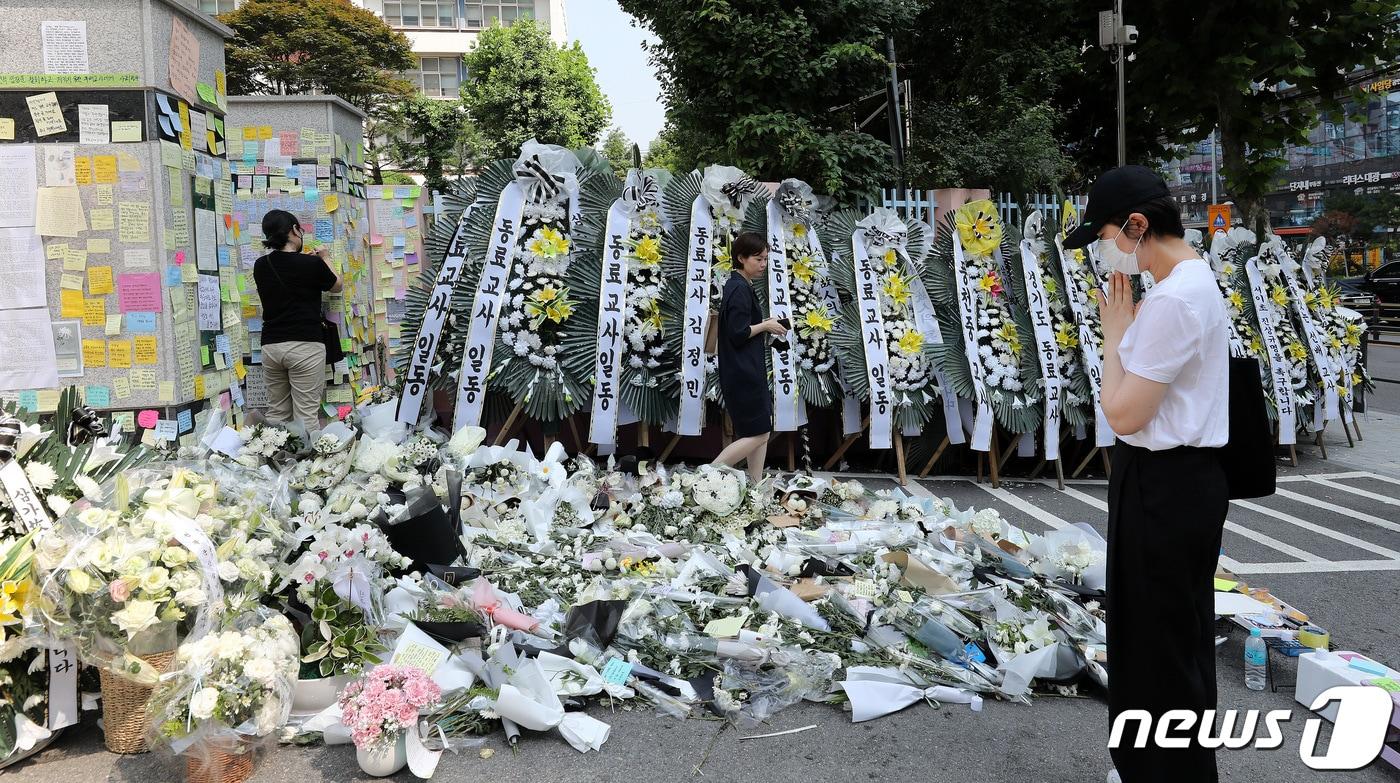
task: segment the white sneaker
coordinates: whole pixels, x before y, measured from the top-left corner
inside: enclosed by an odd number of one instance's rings
[[[1107,775],[1107,779],[1106,783],[1122,783],[1121,777],[1116,768],[1111,768]]]

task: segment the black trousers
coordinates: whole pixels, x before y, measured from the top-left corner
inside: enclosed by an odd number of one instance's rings
[[[1110,752],[1124,783],[1216,783],[1215,750],[1203,748],[1195,741],[1203,711],[1217,708],[1213,583],[1228,504],[1228,489],[1218,450],[1184,447],[1155,452],[1119,441],[1114,448],[1108,498],[1107,625],[1110,724],[1124,710],[1145,710],[1155,718],[1172,709],[1196,711],[1198,723],[1190,728],[1191,744],[1185,748],[1159,748],[1150,736],[1144,749],[1133,748],[1140,722],[1128,722],[1119,747]]]

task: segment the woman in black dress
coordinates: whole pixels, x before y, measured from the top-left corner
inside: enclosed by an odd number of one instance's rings
[[[760,335],[771,334],[780,338],[787,334],[787,328],[776,319],[763,319],[751,282],[766,272],[768,245],[760,234],[745,231],[736,237],[730,249],[734,272],[725,284],[719,316],[718,352],[720,384],[726,409],[731,419],[735,439],[715,460],[715,464],[736,466],[747,457],[747,475],[755,482],[762,478],[767,444],[772,427],[772,398],[768,382],[764,353],[767,347]]]

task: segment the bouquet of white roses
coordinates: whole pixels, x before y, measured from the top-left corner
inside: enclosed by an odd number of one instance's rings
[[[337,485],[345,478],[353,463],[358,432],[340,422],[335,422],[312,437],[312,457],[297,462],[291,473],[291,487],[299,491],[325,491]]]

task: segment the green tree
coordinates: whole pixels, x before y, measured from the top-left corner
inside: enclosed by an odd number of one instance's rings
[[[413,86],[398,74],[416,65],[408,39],[373,13],[341,0],[246,0],[236,9],[218,18],[235,31],[235,37],[225,43],[225,57],[230,94],[303,94],[317,91],[335,95],[366,111],[389,96],[411,94]]]
[[[416,95],[392,107],[386,129],[389,139],[386,152],[389,158],[398,168],[420,172],[424,175],[426,185],[432,190],[443,191],[449,178],[455,178],[483,159],[482,143],[471,124],[464,105],[460,100],[443,100]]]
[[[883,127],[879,137],[853,129],[857,120],[853,100],[883,88],[886,71],[884,35],[909,24],[913,8],[907,0],[702,0],[620,0],[619,4],[660,40],[650,51],[658,73],[682,168],[720,162],[739,166],[758,178],[772,180],[796,176],[848,203],[887,184],[892,175],[891,155]]]
[[[598,153],[609,162],[615,174],[621,177],[625,177],[626,173],[633,163],[632,144],[620,128],[614,126],[604,138]]]
[[[1306,144],[1308,131],[1317,123],[1320,112],[1341,112],[1343,100],[1355,93],[1355,71],[1393,57],[1400,46],[1399,2],[1395,0],[1295,0],[1264,4],[1240,0],[1215,0],[1209,3],[1182,3],[1175,0],[1140,0],[1133,4],[1128,18],[1144,32],[1128,65],[1127,114],[1135,114],[1143,107],[1159,118],[1167,141],[1182,143],[1203,139],[1218,126],[1225,188],[1252,229],[1266,231],[1268,218],[1261,199],[1275,187],[1276,177],[1287,163],[1280,153],[1287,144]]]
[[[1313,225],[1313,234],[1333,238],[1342,234],[1361,241],[1371,240],[1391,227],[1400,226],[1400,194],[1388,192],[1371,195],[1360,195],[1344,192],[1327,193],[1324,202],[1325,211]]]
[[[662,130],[652,141],[648,146],[643,162],[644,168],[657,168],[669,170],[674,174],[682,174],[689,169],[684,168],[681,162],[681,151],[674,140],[675,130],[667,124]]]
[[[460,90],[470,118],[482,137],[489,140],[486,148],[491,157],[515,157],[521,144],[530,139],[570,147],[593,146],[611,118],[611,107],[595,82],[594,71],[577,42],[567,47],[556,46],[533,20],[522,20],[507,28],[493,27],[482,32],[476,48],[465,56],[467,78]]]

